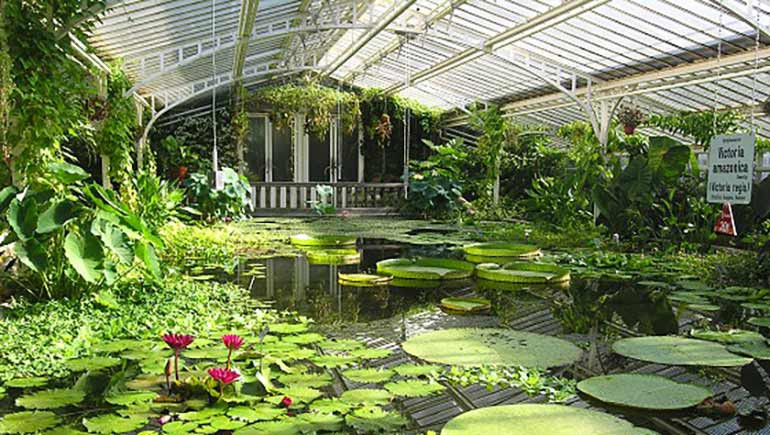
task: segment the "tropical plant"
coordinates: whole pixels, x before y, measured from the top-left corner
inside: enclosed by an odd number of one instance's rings
[[[644,113],[638,108],[631,106],[623,106],[618,113],[618,121],[623,125],[625,134],[633,134],[637,126],[644,122]]]
[[[433,153],[427,160],[412,162],[410,166],[409,197],[405,205],[406,211],[426,216],[432,215],[436,216],[453,212],[458,209],[462,195],[462,165],[468,154],[462,140],[453,139],[442,145],[436,145],[426,139],[422,141]]]
[[[311,207],[314,213],[322,216],[327,215],[332,215],[337,211],[333,201],[333,196],[334,190],[332,186],[326,185],[316,185],[316,192],[318,199],[310,202]]]
[[[715,134],[727,134],[736,132],[740,126],[742,115],[735,111],[723,111],[715,113],[713,111],[697,112],[682,111],[674,114],[652,114],[646,118],[644,125],[661,129],[665,131],[692,138],[696,144],[708,150],[711,140]]]
[[[203,173],[193,173],[185,183],[188,190],[192,206],[198,210],[206,220],[223,219],[235,219],[243,217],[246,209],[252,207],[249,196],[250,186],[246,177],[240,176],[231,168],[222,168],[223,185],[221,189],[215,189],[207,175]]]
[[[28,187],[22,190],[9,186],[0,191],[0,211],[4,216],[0,230],[9,232],[2,243],[6,245],[12,243],[15,257],[24,266],[24,273],[7,277],[33,295],[46,297],[71,296],[106,285],[111,287],[140,265],[152,279],[160,277],[160,266],[154,250],[163,246],[161,238],[112,191],[95,184],[84,184],[89,175],[79,167],[62,161],[48,164],[48,175],[35,187]]]
[[[133,180],[133,186],[137,196],[137,206],[133,209],[134,213],[152,229],[156,230],[163,226],[171,220],[180,217],[181,205],[185,198],[185,190],[178,187],[176,182],[163,180],[159,177],[151,173],[142,171]],[[184,209],[190,213],[194,210]]]

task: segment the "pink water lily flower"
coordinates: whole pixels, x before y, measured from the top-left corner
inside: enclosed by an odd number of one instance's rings
[[[237,350],[242,346],[244,342],[243,338],[237,335],[232,334],[230,335],[224,335],[222,338],[223,343],[230,351]]]
[[[240,374],[237,372],[229,369],[223,368],[212,368],[208,370],[208,374],[214,379],[221,383],[226,385],[230,384],[239,378]]]
[[[177,334],[173,333],[168,333],[162,336],[165,343],[172,349],[176,351],[185,349],[194,341],[194,337],[190,335]]]

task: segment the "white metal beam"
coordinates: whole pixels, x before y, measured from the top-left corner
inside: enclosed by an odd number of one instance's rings
[[[484,41],[483,47],[470,47],[433,66],[412,74],[410,79],[410,83],[417,83],[458,67],[482,56],[487,53],[498,49],[563,22],[569,19],[607,3],[610,0],[572,0],[555,7],[516,26],[498,34]],[[404,89],[408,85],[402,81],[384,90],[388,93],[394,93]]]
[[[760,12],[760,6],[754,3],[760,0],[748,0],[744,1],[728,0],[710,0],[710,2],[718,8],[723,8],[730,14],[747,24],[753,29],[758,29],[759,33],[770,39],[770,29],[757,22],[757,13]]]
[[[238,32],[238,36],[235,48],[235,54],[233,62],[233,73],[234,83],[239,84],[245,61],[246,55],[254,26],[259,5],[259,0],[242,0],[241,13],[239,17]]]

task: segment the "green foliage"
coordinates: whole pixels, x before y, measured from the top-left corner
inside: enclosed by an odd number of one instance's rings
[[[493,366],[483,365],[479,367],[452,367],[448,370],[431,374],[436,380],[449,383],[458,386],[465,387],[476,384],[480,384],[491,390],[498,388],[515,388],[521,390],[530,396],[544,395],[548,397],[549,402],[556,403],[565,402],[575,396],[577,382],[573,380],[550,375],[539,369],[516,366]]]
[[[5,434],[34,433],[47,429],[56,425],[61,422],[61,418],[52,412],[46,411],[35,412],[26,411],[7,414],[0,419],[0,433]]]
[[[361,115],[359,101],[355,94],[325,87],[312,83],[304,85],[289,84],[281,86],[267,87],[258,89],[250,98],[249,103],[256,106],[265,105],[269,106],[271,121],[281,128],[291,128],[294,123],[294,113],[306,113],[306,119],[304,128],[307,133],[322,139],[327,134],[332,116],[339,114],[342,128],[350,132],[354,129]]]
[[[427,140],[423,140],[424,144],[433,152],[426,160],[412,162],[410,166],[409,197],[405,205],[405,210],[410,213],[414,213],[424,216],[440,216],[450,214],[458,209],[462,196],[463,164],[468,155],[467,151],[461,140],[453,139],[442,145],[435,145]]]
[[[49,166],[49,174],[44,184],[18,192],[12,187],[4,188],[1,212],[5,217],[0,227],[12,230],[12,236],[2,242],[6,244],[18,240],[14,247],[14,254],[26,268],[21,274],[5,275],[17,286],[36,296],[54,297],[79,295],[91,289],[88,285],[112,285],[124,275],[139,265],[134,262],[134,252],[143,253],[139,258],[150,278],[158,278],[154,248],[163,246],[162,241],[142,219],[134,214],[126,204],[118,199],[115,193],[96,184],[82,183],[88,176],[80,167],[62,162],[52,162]]]
[[[606,403],[614,405],[651,410],[671,410],[684,409],[696,406],[713,395],[708,389],[697,385],[682,384],[661,376],[645,374],[616,374],[614,375],[598,376],[582,380],[577,386],[580,391]]]
[[[669,115],[655,114],[651,114],[644,123],[645,126],[657,128],[676,134],[692,138],[696,144],[707,150],[710,145],[711,140],[714,134],[725,134],[734,133],[738,130],[742,116],[737,111],[726,111],[718,112],[715,117],[714,111],[698,112],[693,112],[683,111],[678,113]]]
[[[185,198],[185,191],[174,182],[165,180],[149,172],[142,171],[133,178],[134,189],[136,193],[136,206],[132,208],[138,218],[144,221],[151,230],[158,230],[172,220],[181,217],[181,206]]]
[[[97,121],[97,127],[94,139],[96,144],[97,152],[108,157],[110,164],[109,174],[112,181],[124,188],[129,188],[132,177],[132,153],[134,149],[134,140],[138,126],[135,104],[132,96],[125,95],[132,85],[130,80],[124,71],[120,62],[111,65],[111,70],[107,79],[106,100],[100,103],[103,118]]]
[[[311,207],[314,213],[321,216],[330,215],[336,213],[336,207],[333,201],[333,187],[328,185],[316,185],[316,192],[318,199],[310,202]]]
[[[245,176],[239,176],[232,168],[222,168],[224,185],[222,190],[216,190],[208,176],[203,173],[195,173],[191,175],[186,184],[193,206],[200,212],[205,220],[226,219],[235,219],[243,217],[247,208],[251,209],[250,194],[250,186]]]

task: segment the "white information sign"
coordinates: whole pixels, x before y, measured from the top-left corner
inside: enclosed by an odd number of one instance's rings
[[[735,135],[720,135],[713,138],[710,145],[708,168],[707,201],[711,203],[749,204],[751,200],[754,156],[755,138],[754,134],[739,134]]]

